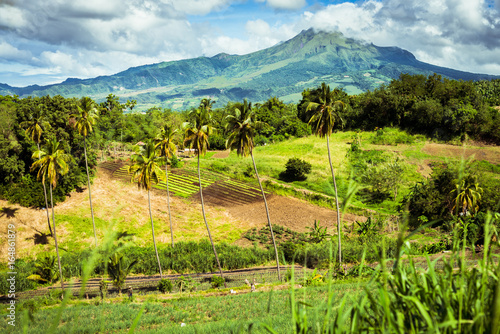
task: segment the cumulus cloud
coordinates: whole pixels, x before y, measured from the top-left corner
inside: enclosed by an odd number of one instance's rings
[[[209,36],[200,40],[204,55],[213,55],[222,52],[241,55],[257,51],[275,45],[280,42],[294,37],[297,33],[297,29],[294,25],[280,24],[272,26],[267,22],[261,19],[246,21],[245,26],[246,38],[240,38],[224,36]]]
[[[185,0],[181,1],[175,0],[168,0],[164,2],[167,3],[177,10],[184,13],[194,15],[202,15],[207,14],[215,10],[220,10],[228,6],[233,1],[229,0]]]
[[[278,9],[291,10],[296,10],[302,8],[307,4],[305,0],[257,0],[257,2],[266,2],[266,4],[270,7]]]
[[[304,13],[303,18],[304,25],[310,25],[317,29],[329,31],[337,30],[343,32],[346,36],[365,40],[381,46],[398,46],[412,52],[421,60],[442,66],[451,67],[464,70],[500,74],[498,71],[489,72],[497,67],[498,61],[490,57],[478,57],[479,52],[483,53],[489,50],[500,55],[500,19],[497,0],[492,8],[485,0],[460,0],[432,1],[425,2],[413,0],[392,0],[378,1],[371,0],[363,2],[334,4],[314,13],[308,12]]]
[[[17,48],[8,43],[4,42],[0,42],[0,62],[12,61],[23,62],[29,61],[31,57],[30,52],[24,50],[20,50]]]
[[[370,0],[351,2],[337,1],[333,4],[322,5],[321,1],[309,0],[307,11],[298,12],[308,4],[305,0],[125,0],[68,0],[46,1],[0,0],[0,72],[12,74],[14,70],[25,75],[53,75],[48,80],[52,82],[57,78],[71,77],[90,77],[113,74],[131,67],[156,62],[196,57],[202,55],[211,56],[218,53],[244,54],[266,48],[293,37],[303,29],[313,28],[329,31],[341,31],[344,35],[383,46],[399,46],[415,54],[420,60],[438,65],[469,71],[500,74],[500,0],[454,0],[432,1],[410,0]],[[241,22],[234,23],[232,27],[238,27],[238,32],[224,30],[227,17],[238,17]],[[264,14],[245,10],[259,8],[255,2],[265,3]],[[30,65],[29,70],[18,70],[20,65]],[[210,24],[212,18],[217,18],[217,26]]]

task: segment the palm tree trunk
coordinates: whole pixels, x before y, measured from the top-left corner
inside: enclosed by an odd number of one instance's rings
[[[50,234],[53,238],[54,235],[52,231],[50,220],[50,216],[48,206],[47,194],[46,189],[45,183],[43,180],[42,182],[44,193],[45,205],[47,217],[48,225],[50,233]],[[38,142],[37,143],[38,150],[40,150],[40,146]]]
[[[168,167],[168,162],[166,162],[165,170],[166,174],[166,178],[167,196],[167,202],[169,218],[170,225],[171,237],[172,249],[174,246],[174,240],[173,231],[171,214],[170,205],[169,187],[168,176],[168,170],[167,165]]]
[[[64,290],[64,286],[63,279],[61,263],[60,258],[56,233],[55,217],[54,212],[53,200],[52,189],[52,185],[53,184],[49,183],[50,187],[50,192],[51,204],[52,216],[53,226],[55,245],[58,263],[61,285],[62,290]]]
[[[271,234],[275,252],[277,267],[278,276],[278,280],[281,280],[279,261],[278,253],[274,235],[270,218],[268,206],[264,190],[263,189],[257,169],[254,158],[252,149],[251,151],[250,149],[250,155],[251,155],[254,168],[261,191],[265,206],[267,217],[268,222]]]
[[[93,210],[91,195],[91,191],[89,174],[88,167],[87,159],[86,146],[86,139],[84,136],[84,150],[86,169],[87,177],[89,194],[89,198],[91,213],[93,228],[95,241],[95,245],[97,248],[97,240],[95,224]]]
[[[338,242],[338,256],[339,266],[342,262],[341,245],[341,225],[340,212],[338,199],[338,195],[336,181],[334,172],[331,159],[331,155],[329,141],[329,135],[326,136],[327,141],[327,145],[329,162],[333,181],[334,187],[336,205],[337,217]]]
[[[152,228],[152,232],[154,247],[158,264],[160,273],[160,277],[162,280],[162,271],[159,257],[156,244],[155,237],[154,228],[154,224],[151,210],[150,195],[150,191],[148,188],[148,200],[150,217]]]
[[[199,179],[200,197],[201,200],[202,212],[204,220],[207,230],[209,238],[210,241],[215,255],[216,261],[218,265],[220,274],[220,277],[223,278],[223,275],[222,270],[216,250],[215,246],[212,239],[208,224],[206,218],[205,212],[204,205],[202,190],[201,176],[200,169],[200,155],[198,150],[198,175]],[[226,284],[224,280],[224,284],[226,288]]]

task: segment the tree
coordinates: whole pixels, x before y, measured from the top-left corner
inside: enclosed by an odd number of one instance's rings
[[[121,295],[121,291],[125,282],[126,278],[132,269],[135,264],[139,261],[135,260],[126,265],[124,260],[124,256],[117,252],[109,257],[108,266],[108,270],[111,277],[113,285],[118,289],[120,295]]]
[[[29,120],[22,123],[21,126],[26,128],[25,133],[35,142],[37,146],[37,150],[40,150],[40,146],[41,138],[43,131],[43,127],[45,122],[43,112],[44,107],[41,103],[32,108],[32,112],[29,116]],[[45,205],[47,217],[47,221],[49,229],[50,235],[53,236],[53,234],[50,222],[50,216],[49,212],[47,196],[46,187],[45,183],[42,183],[44,192]]]
[[[91,192],[86,146],[86,139],[89,134],[93,132],[93,127],[98,117],[97,109],[94,102],[91,98],[87,97],[83,97],[76,106],[77,112],[69,116],[72,118],[74,118],[75,122],[73,125],[84,139],[84,148],[85,162],[87,177],[87,181],[89,193],[89,198],[93,228],[94,233],[95,245],[97,248],[97,240],[94,216],[93,211]]]
[[[453,206],[452,211],[457,210],[458,214],[466,215],[470,213],[473,215],[477,212],[479,208],[479,204],[481,200],[481,194],[483,190],[477,182],[470,184],[466,183],[464,179],[460,183],[455,185],[455,189],[450,192],[455,195],[453,202]]]
[[[52,189],[57,186],[58,177],[64,175],[68,172],[68,167],[67,163],[70,159],[70,156],[65,153],[63,149],[59,147],[60,143],[55,140],[51,140],[47,144],[44,150],[38,150],[33,153],[32,158],[36,159],[31,166],[31,170],[38,169],[37,177],[44,183],[47,178],[49,184],[53,226],[53,236],[55,241],[55,245],[61,282],[62,289],[64,289],[63,279],[57,237],[53,201]]]
[[[198,166],[198,172],[201,204],[203,217],[219,270],[221,278],[223,277],[222,270],[215,246],[213,242],[208,224],[206,218],[203,197],[200,168],[200,156],[205,154],[209,145],[209,137],[213,132],[211,117],[211,107],[214,102],[209,99],[203,99],[200,104],[199,108],[192,110],[188,116],[189,121],[184,123],[183,126],[185,129],[185,139],[184,144],[189,146],[192,150],[194,148],[197,156]]]
[[[312,165],[305,161],[298,158],[290,158],[285,165],[285,170],[278,175],[280,179],[288,182],[295,181],[303,181],[307,179],[307,174],[311,172]]]
[[[158,155],[156,148],[153,142],[149,140],[142,148],[140,148],[138,153],[132,155],[131,159],[134,164],[129,167],[128,172],[132,174],[132,182],[137,182],[139,188],[143,188],[147,190],[148,194],[148,201],[154,247],[160,274],[161,279],[162,277],[162,271],[156,244],[155,238],[153,217],[152,217],[150,197],[150,191],[152,183],[159,183],[163,177],[163,172],[160,167],[160,165],[163,159]]]
[[[252,110],[251,104],[245,99],[241,109],[240,108],[236,108],[233,115],[228,115],[226,118],[227,123],[226,128],[229,133],[229,136],[226,142],[226,147],[236,151],[239,156],[245,157],[249,155],[251,156],[254,168],[264,201],[268,223],[270,230],[274,247],[276,259],[278,275],[278,279],[281,279],[279,261],[276,243],[271,223],[267,201],[258,173],[253,154],[255,130],[263,124],[255,119],[255,114]]]
[[[169,218],[171,235],[171,239],[172,247],[174,247],[174,240],[172,222],[170,206],[169,184],[168,177],[168,159],[172,157],[175,153],[177,149],[173,141],[174,137],[178,130],[170,126],[166,125],[160,130],[160,132],[156,138],[156,147],[159,151],[160,156],[165,157],[165,172],[166,178],[167,198],[167,202]]]
[[[345,108],[345,104],[339,100],[335,100],[335,94],[331,91],[329,86],[324,83],[322,83],[318,93],[309,95],[310,100],[306,99],[305,104],[305,109],[307,116],[309,119],[308,123],[312,128],[313,133],[321,138],[326,137],[327,143],[328,155],[334,188],[337,217],[338,245],[338,257],[339,263],[340,265],[342,260],[341,251],[341,227],[340,212],[338,198],[338,194],[335,176],[331,160],[331,155],[329,143],[329,138],[332,133],[335,123],[344,123],[340,114]]]

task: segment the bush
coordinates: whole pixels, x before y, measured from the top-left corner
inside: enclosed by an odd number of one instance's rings
[[[286,170],[279,175],[280,179],[288,182],[295,181],[302,181],[307,179],[306,173],[308,175],[311,171],[312,165],[305,161],[298,158],[290,158],[285,166]]]
[[[181,160],[180,161],[176,155],[173,155],[170,159],[170,164],[172,168],[178,168],[182,167],[183,164]]]
[[[211,284],[212,288],[219,288],[225,285],[225,279],[222,277],[215,275],[213,275],[211,279]]]
[[[171,292],[173,287],[173,284],[170,280],[166,279],[161,279],[158,284],[158,290],[163,293],[169,293]]]

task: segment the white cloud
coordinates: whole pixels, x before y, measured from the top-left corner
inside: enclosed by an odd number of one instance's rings
[[[24,50],[20,50],[12,45],[5,42],[0,42],[0,61],[12,61],[14,60],[19,62],[28,61],[31,57],[30,52]]]
[[[302,8],[307,4],[305,0],[257,0],[257,2],[266,2],[267,5],[273,8],[279,9],[292,10],[296,10]]]
[[[245,24],[245,30],[247,35],[247,39],[241,38],[237,38],[225,36],[218,36],[204,35],[199,39],[201,43],[203,52],[206,56],[211,56],[221,52],[232,54],[246,54],[270,47],[282,41],[287,40],[293,37],[297,34],[297,30],[294,26],[285,24],[271,26],[265,21],[261,19],[247,21]]]
[[[298,10],[306,5],[306,0],[129,0],[65,0],[49,1],[35,0],[27,1],[11,0],[6,2],[0,0],[0,72],[6,73],[15,68],[18,73],[38,75],[37,80],[44,73],[51,74],[50,81],[57,77],[91,77],[116,73],[129,67],[169,60],[175,60],[219,53],[244,54],[266,48],[293,37],[303,29],[313,28],[329,31],[342,31],[346,36],[364,40],[382,46],[399,46],[415,54],[418,59],[438,65],[469,71],[500,74],[500,0],[452,0],[432,1],[410,0],[372,0],[352,2],[337,2],[324,6],[319,4],[308,7],[308,11],[295,16],[284,10]],[[239,27],[227,32],[227,17],[232,18],[232,27]],[[20,65],[31,65],[28,72],[17,70]],[[255,2],[265,3],[267,8],[256,6]],[[191,21],[190,15],[198,15],[197,20]],[[257,7],[264,13],[256,12]]]
[[[15,29],[21,28],[27,24],[27,21],[23,12],[20,8],[13,7],[6,4],[0,4],[0,28]]]
[[[351,3],[345,3],[330,5],[314,13],[305,12],[302,19],[304,25],[310,25],[317,29],[329,31],[339,30],[347,36],[368,41],[380,46],[397,46],[410,51],[416,55],[418,59],[434,64],[469,71],[474,71],[492,74],[500,74],[498,70],[491,73],[491,69],[498,69],[498,54],[500,54],[500,18],[497,10],[488,6],[484,0],[448,0],[442,1],[392,0],[378,1],[370,0],[365,2]],[[497,54],[497,59],[490,57],[478,57],[478,49],[482,52],[489,50]]]
[[[231,2],[235,2],[231,0],[184,0],[180,1],[176,0],[167,0],[163,2],[173,6],[177,10],[183,13],[194,15],[204,15],[214,11],[220,10],[228,6]]]

